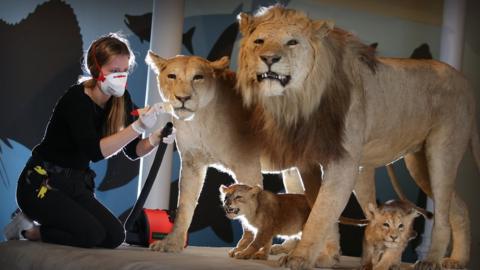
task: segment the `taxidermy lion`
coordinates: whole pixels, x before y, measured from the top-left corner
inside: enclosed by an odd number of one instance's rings
[[[410,240],[415,238],[417,235],[413,228],[413,220],[421,214],[426,218],[432,218],[431,213],[415,206],[407,201],[397,200],[392,200],[386,202],[377,208],[374,204],[369,204],[369,210],[367,213],[367,217],[371,222],[366,226],[363,241],[362,270],[378,270],[401,269],[400,267],[402,254]]]
[[[234,257],[240,259],[268,259],[273,239],[277,235],[285,239],[298,239],[310,212],[310,207],[304,194],[275,194],[258,186],[253,186],[242,184],[233,184],[227,187],[223,185],[220,188],[220,196],[225,211],[228,218],[233,219],[238,219],[242,222],[243,226],[250,227],[255,233],[255,237],[251,242],[246,244],[246,248],[235,252]]]
[[[408,168],[418,185],[436,203],[431,245],[426,258],[416,264],[416,269],[430,269],[442,267],[464,268],[469,260],[470,241],[468,212],[466,206],[453,189],[458,166],[470,142],[477,165],[480,166],[480,150],[475,115],[475,98],[464,77],[452,67],[434,60],[392,59],[376,57],[374,50],[344,30],[334,27],[332,22],[311,19],[301,12],[277,5],[260,10],[255,16],[240,13],[239,25],[242,36],[238,60],[237,87],[246,106],[256,111],[254,125],[262,131],[263,146],[278,167],[321,165],[323,172],[322,183],[300,241],[293,251],[283,261],[285,266],[295,269],[304,269],[313,266],[319,253],[325,251],[326,238],[347,203],[348,197],[354,188],[363,203],[374,200],[373,170],[404,156]],[[451,232],[453,236],[452,253],[445,258]],[[302,176],[306,193],[309,185]]]
[[[168,111],[174,115],[173,123],[177,131],[176,142],[181,158],[178,207],[173,229],[165,239],[152,243],[150,247],[153,251],[178,252],[183,249],[187,234],[200,193],[202,189],[207,168],[213,166],[232,174],[235,181],[253,185],[263,185],[261,172],[282,171],[286,193],[304,193],[297,171],[282,167],[273,167],[262,155],[261,139],[253,133],[249,123],[253,112],[244,108],[239,94],[234,90],[235,74],[228,71],[229,61],[227,57],[212,62],[196,56],[179,56],[169,59],[164,59],[150,51],[146,61],[156,73],[161,96],[171,107]],[[236,251],[244,249],[253,239],[253,233],[244,228],[244,233],[237,246],[230,251],[228,255],[233,256]],[[321,172],[318,166],[309,171],[301,170],[301,177],[307,179],[314,176],[316,180]],[[339,237],[337,225],[330,233],[328,242],[338,243]],[[325,255],[330,260],[336,261],[339,250],[338,244],[331,244],[338,248],[329,250],[331,254]],[[306,189],[312,191],[311,197],[315,199],[320,183],[316,182]],[[287,241],[286,245],[295,244]],[[295,184],[300,183],[301,189]],[[351,223],[347,219],[344,223]],[[363,190],[369,190],[366,186]]]

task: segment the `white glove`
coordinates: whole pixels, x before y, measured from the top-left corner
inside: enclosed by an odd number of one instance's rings
[[[159,145],[163,128],[161,128],[151,133],[148,139],[151,145],[154,146],[154,147]],[[174,141],[176,137],[176,130],[173,126],[172,131],[172,133],[166,137],[164,137],[162,141],[167,144],[172,144]]]
[[[132,123],[132,127],[137,133],[142,134],[147,129],[151,128],[156,124],[157,120],[157,114],[158,116],[157,109],[154,107],[155,105],[151,107],[147,107],[144,109],[139,109],[139,119]]]
[[[161,102],[154,104],[152,107],[155,111],[157,114],[164,113],[168,113],[172,111],[173,110],[170,103],[166,102]]]

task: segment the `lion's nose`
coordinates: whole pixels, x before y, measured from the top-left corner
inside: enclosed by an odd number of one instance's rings
[[[263,62],[269,66],[271,66],[273,64],[278,62],[281,58],[281,56],[275,55],[261,55],[260,57]]]
[[[399,236],[393,235],[389,236],[391,237],[392,241],[395,241],[398,237]]]
[[[190,99],[192,97],[190,96],[179,96],[175,95],[175,98],[181,102],[184,103]]]

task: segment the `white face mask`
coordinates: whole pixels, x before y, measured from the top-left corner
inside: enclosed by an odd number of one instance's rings
[[[107,95],[114,95],[112,96],[120,97],[124,94],[127,82],[128,74],[128,72],[115,72],[117,73],[112,73],[106,76],[104,80],[100,82],[100,87],[103,92]]]

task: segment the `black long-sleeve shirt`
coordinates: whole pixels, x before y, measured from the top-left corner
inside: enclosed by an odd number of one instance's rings
[[[34,155],[37,154],[44,160],[58,165],[65,168],[84,169],[88,168],[90,161],[96,162],[105,158],[100,149],[100,141],[107,115],[106,111],[95,103],[89,96],[85,94],[83,84],[77,84],[68,89],[66,93],[58,100],[48,123],[43,139],[32,151]],[[125,155],[131,159],[139,158],[136,152],[136,147],[141,138],[138,137],[128,144],[122,149]],[[131,123],[136,119],[128,113],[135,109],[128,91],[125,91],[125,110],[127,114],[127,124]]]

